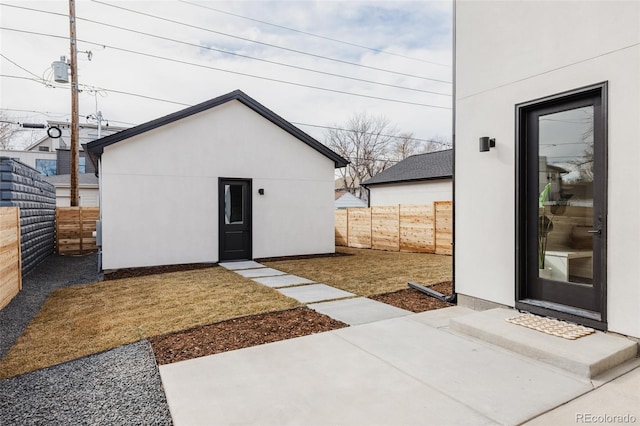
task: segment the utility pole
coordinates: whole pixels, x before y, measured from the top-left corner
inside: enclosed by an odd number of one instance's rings
[[[70,175],[70,205],[74,207],[79,205],[79,186],[78,182],[79,162],[79,117],[78,92],[77,55],[75,5],[75,0],[69,0],[70,41],[70,49],[71,89],[71,124]]]

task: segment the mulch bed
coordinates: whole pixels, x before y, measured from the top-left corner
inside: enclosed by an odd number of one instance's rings
[[[304,307],[287,310],[238,318],[177,333],[155,337],[150,339],[157,362],[161,365],[194,358],[258,345],[317,333],[346,327],[348,325]]]
[[[416,313],[453,306],[453,304],[441,301],[412,288],[409,288],[398,291],[379,295],[369,296],[370,299],[389,304],[399,308],[411,311]],[[444,282],[428,286],[433,289],[446,296],[452,294],[452,282]]]
[[[306,255],[299,255],[279,257],[259,258],[254,260],[259,263],[268,262],[284,261],[295,260],[302,260],[320,258],[333,257],[354,256],[350,253],[338,252],[337,251],[333,253],[318,254]]]
[[[157,361],[161,365],[219,353],[337,329],[348,326],[343,323],[305,307],[300,307],[288,310],[242,317],[192,329],[187,331],[149,338]],[[370,297],[372,299],[414,312],[421,312],[452,306],[452,304],[440,301],[408,287],[408,289]],[[452,282],[445,282],[429,286],[444,295],[452,294]]]
[[[118,269],[104,274],[104,280],[112,280],[121,279],[151,275],[200,269],[206,268],[217,267],[218,263],[197,263],[195,264],[179,264],[156,266]],[[352,254],[336,252],[336,253],[279,257],[265,258],[255,259],[256,262],[267,262],[289,260],[301,260],[328,257],[333,257],[352,256]]]
[[[196,264],[179,264],[158,266],[130,268],[125,268],[105,273],[103,280],[112,280],[130,278],[151,275],[185,271],[208,268],[216,267],[219,265],[212,263],[198,263]]]

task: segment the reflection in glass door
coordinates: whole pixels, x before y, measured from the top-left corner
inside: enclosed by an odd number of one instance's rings
[[[539,208],[538,219],[538,273],[541,278],[586,285],[593,285],[593,235],[597,226],[594,222],[593,214],[594,174],[594,108],[590,105],[584,107],[538,116],[538,176]]]
[[[582,322],[600,328],[604,327],[604,300],[606,296],[606,151],[605,84],[587,89],[524,104],[518,105],[517,242],[518,259],[517,270],[517,307],[537,313],[580,322],[577,318],[587,318]]]

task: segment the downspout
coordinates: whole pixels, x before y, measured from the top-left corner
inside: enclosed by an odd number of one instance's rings
[[[97,170],[99,182],[98,183],[98,187],[99,195],[98,200],[99,214],[99,218],[97,226],[98,227],[97,232],[101,235],[96,235],[100,240],[100,244],[98,250],[98,272],[102,272],[102,252],[103,254],[102,245],[102,175],[102,160],[100,155],[97,161],[98,168]]]
[[[455,183],[456,157],[456,0],[453,0],[452,5],[452,153],[453,157],[452,168],[452,197],[453,201],[452,206],[452,296],[451,294],[452,303],[455,303],[457,298],[455,274],[455,255],[456,249],[455,245],[456,211],[456,202],[455,191],[456,187]]]
[[[453,0],[452,5],[452,97],[452,153],[453,157],[452,170],[452,196],[453,200],[452,207],[452,236],[453,240],[452,245],[452,295],[446,296],[432,289],[413,282],[408,282],[408,286],[421,292],[444,302],[452,303],[456,303],[457,297],[455,282],[455,226],[456,222],[455,217],[456,208],[455,195],[455,167],[456,163],[455,158],[456,147],[455,138],[456,112],[456,0]]]
[[[364,188],[366,190],[367,194],[367,208],[369,208],[371,207],[370,202],[370,188],[369,190],[368,186],[364,185],[361,184],[360,186]]]

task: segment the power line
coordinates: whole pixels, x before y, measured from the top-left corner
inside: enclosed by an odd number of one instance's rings
[[[291,124],[299,126],[305,126],[317,128],[336,130],[374,135],[378,135],[378,133],[363,132],[331,126],[326,126],[290,121]],[[401,139],[405,139],[437,144],[444,146],[451,146],[450,143],[438,141],[430,139],[424,139],[411,137],[388,135],[380,135],[379,136]],[[51,114],[64,115],[70,115],[67,113],[60,113],[44,112],[29,110],[12,109],[4,108],[0,108],[0,111],[6,110],[7,111],[21,111],[47,115]],[[0,75],[0,77],[16,78],[34,81],[36,80],[25,77],[9,76],[5,75]],[[107,120],[110,122],[126,124],[133,126],[139,125],[138,124],[113,120]],[[121,93],[136,97],[140,97],[149,98],[145,96],[126,92],[118,92]],[[193,105],[166,100],[164,101],[185,106],[191,106]],[[112,91],[109,89],[101,89],[107,91]]]
[[[36,78],[40,78],[40,77],[23,67],[18,64],[6,56],[4,54],[0,53],[0,57],[4,58],[6,60],[20,69],[35,77]]]
[[[138,97],[150,100],[160,101],[162,102],[175,104],[188,107],[192,105],[190,104],[155,97],[112,89],[100,88],[80,84],[79,86],[84,87],[92,87],[86,90],[97,90],[114,93]],[[43,80],[39,78],[37,79],[28,77],[14,76],[4,74],[0,74],[0,77],[6,78],[19,79],[33,81],[40,83],[45,83],[54,88],[66,88],[65,86],[57,85],[48,83]]]
[[[236,71],[232,71],[196,63],[166,57],[142,52],[90,41],[77,38],[75,41],[102,46],[116,50],[167,61],[199,67],[242,76],[260,79],[273,82],[324,91],[371,99],[379,100],[396,103],[440,109],[451,109],[451,107],[413,102],[367,95],[310,85],[255,75]],[[64,39],[68,39],[68,37],[36,32],[32,31],[21,30],[5,27],[0,27],[0,30],[4,30],[35,35]]]
[[[398,139],[405,139],[437,144],[444,146],[452,146],[450,143],[438,141],[430,139],[423,139],[411,137],[407,137],[400,135],[388,135],[370,132],[364,132],[357,130],[340,128],[336,127],[316,125],[304,123],[295,122],[291,122],[292,124],[326,129],[344,131],[354,133],[359,133],[369,135],[373,135]]]
[[[335,58],[328,57],[311,53],[263,42],[258,41],[217,31],[202,27],[197,26],[174,20],[143,12],[138,11],[120,6],[114,5],[97,0],[90,0],[90,1],[110,7],[127,11],[133,13],[188,27],[201,30],[228,37],[283,50],[322,59],[345,64],[392,74],[449,84],[453,84],[449,81],[431,78],[393,71],[351,62]]]
[[[88,19],[79,17],[76,19],[117,29],[177,43],[198,48],[217,52],[233,56],[240,57],[262,62],[286,67],[314,73],[357,81],[394,88],[432,94],[446,96],[452,96],[446,93],[419,89],[396,85],[342,75],[303,67],[250,56],[227,51],[211,47],[183,41],[127,28]]]
[[[294,32],[321,39],[334,42],[380,53],[412,60],[450,68],[450,65],[426,60],[412,57],[387,51],[380,49],[369,47],[354,43],[336,39],[288,27],[249,17],[198,4],[189,2],[185,0],[177,0],[183,3],[217,12],[223,14],[236,17],[247,20]]]
[[[419,89],[380,82],[354,77],[323,71],[308,68],[241,54],[211,47],[179,40],[172,38],[111,24],[81,17],[75,17],[79,20],[91,23],[151,37],[197,48],[221,53],[227,55],[249,59],[257,61],[319,74],[328,75],[334,77],[357,81],[394,88],[418,92],[444,96],[451,96],[451,94],[428,90]],[[25,7],[21,6],[7,5],[7,6],[25,10],[34,11],[40,13],[66,17],[67,15],[60,13]]]

